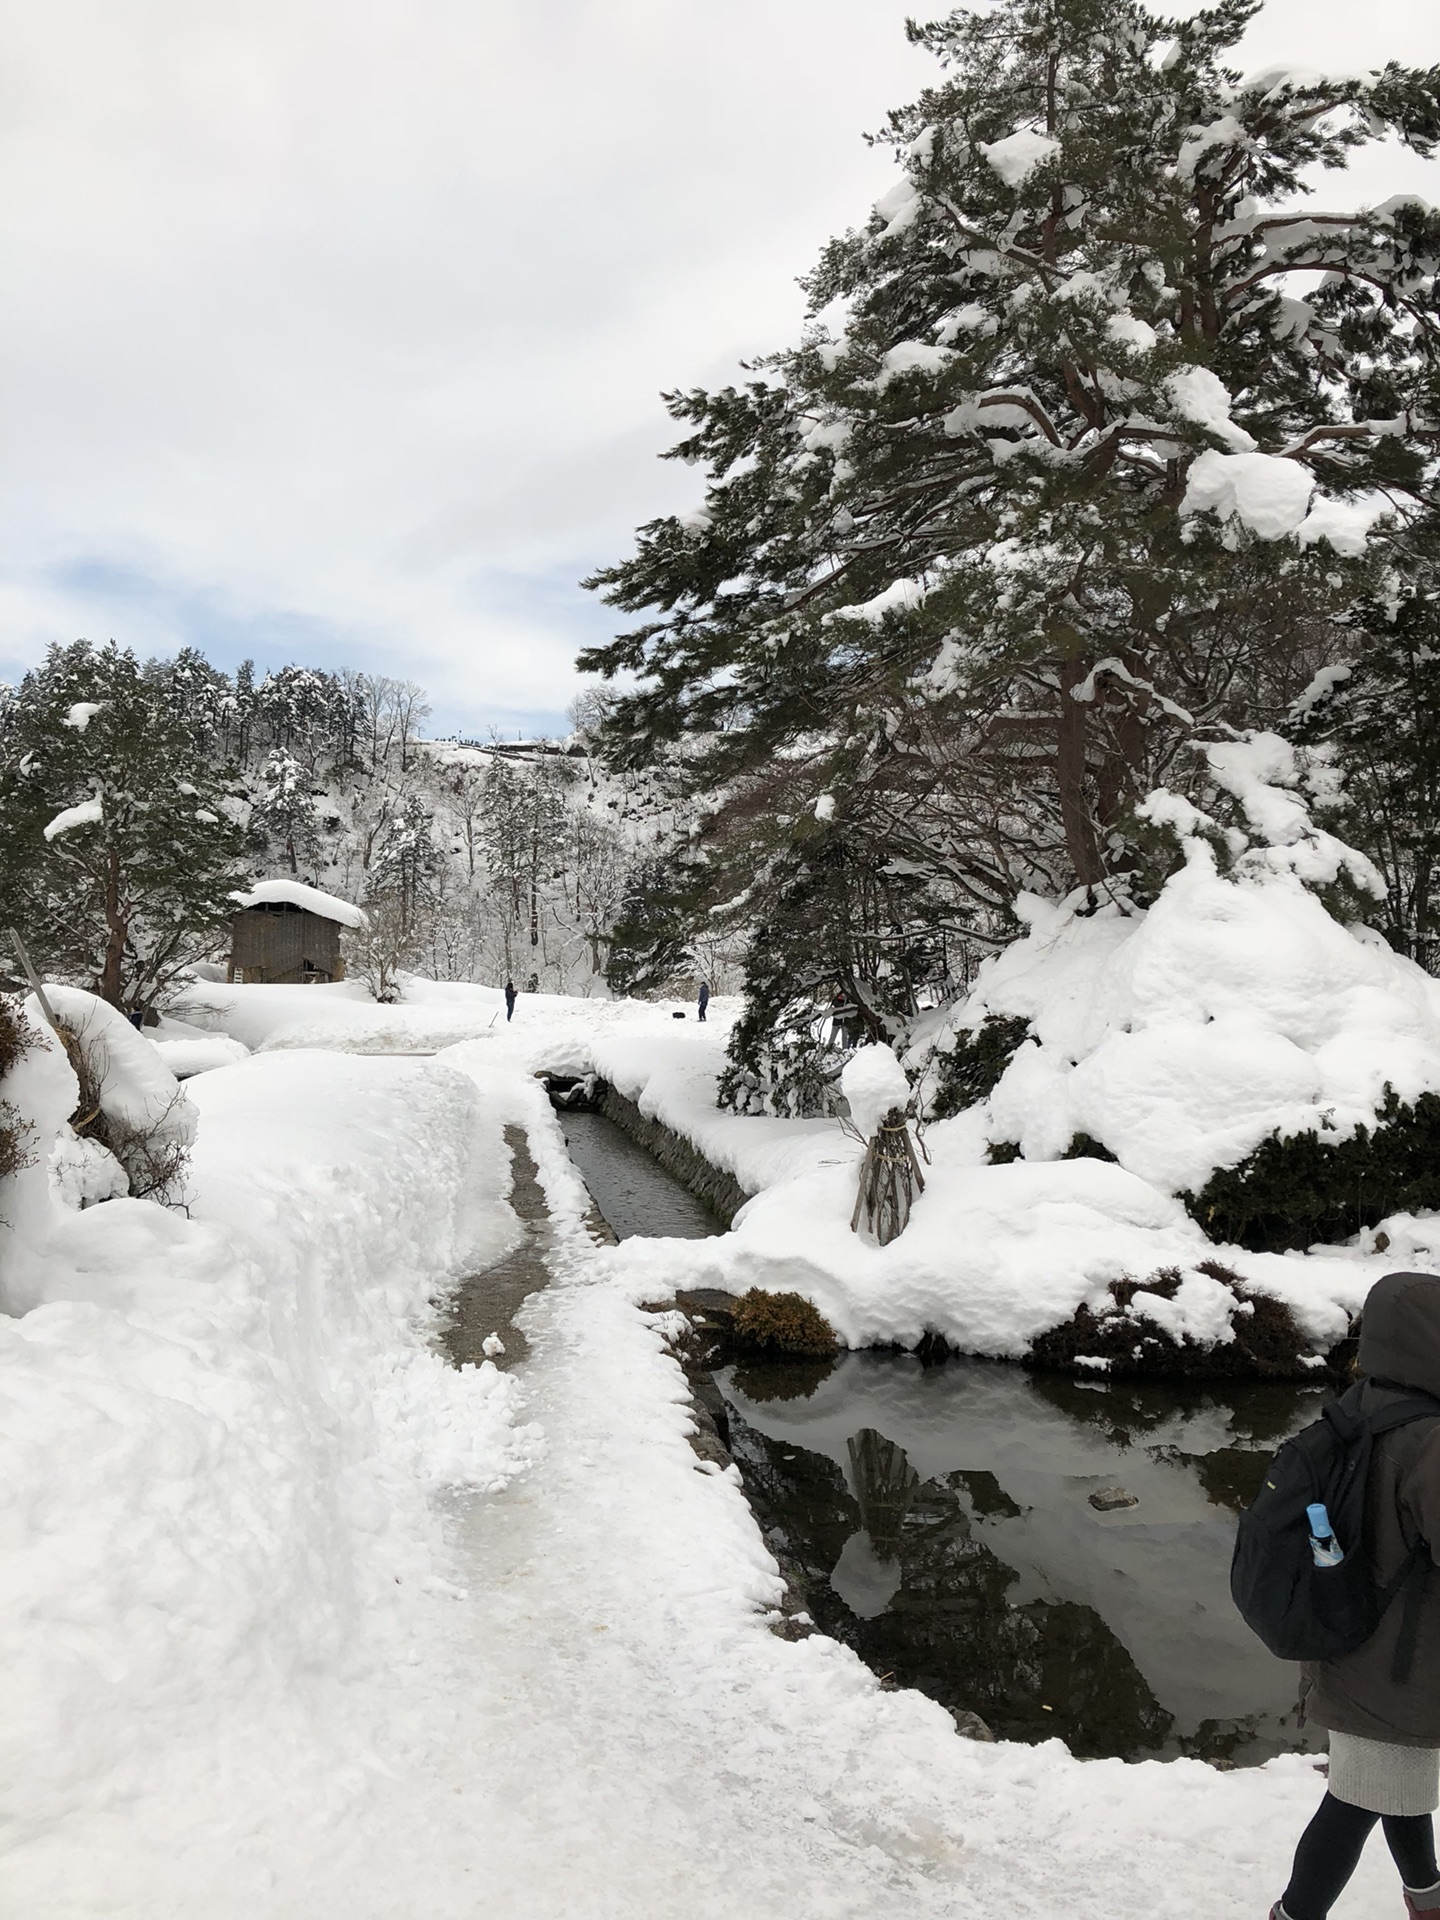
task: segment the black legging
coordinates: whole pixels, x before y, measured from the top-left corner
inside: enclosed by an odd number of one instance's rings
[[[1317,1812],[1298,1843],[1290,1883],[1280,1901],[1289,1920],[1325,1920],[1332,1905],[1353,1875],[1368,1837],[1381,1816],[1339,1800],[1327,1791]],[[1384,1836],[1406,1887],[1426,1890],[1439,1880],[1431,1815],[1382,1817]]]

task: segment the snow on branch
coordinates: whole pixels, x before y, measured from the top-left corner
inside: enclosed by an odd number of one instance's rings
[[[101,823],[103,819],[102,801],[96,797],[63,810],[52,819],[43,830],[43,836],[47,844],[81,826]]]

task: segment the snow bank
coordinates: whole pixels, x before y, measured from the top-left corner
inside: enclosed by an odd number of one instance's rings
[[[250,1050],[241,1042],[225,1035],[198,1035],[192,1036],[158,1037],[150,1041],[167,1069],[179,1080],[235,1063],[248,1057]]]
[[[199,980],[174,999],[173,1007],[191,1027],[229,1034],[254,1051],[316,1047],[371,1052],[427,1052],[473,1037],[505,1022],[501,989],[473,986],[455,988],[406,978],[400,1004],[378,1006],[360,981],[304,986],[237,985]]]
[[[357,930],[367,925],[367,917],[361,908],[318,889],[290,879],[278,878],[260,882],[246,892],[234,892],[229,896],[243,908],[277,904],[289,904]]]
[[[55,1209],[48,1162],[55,1143],[63,1136],[74,1139],[67,1124],[79,1097],[78,1080],[59,1041],[44,1022],[31,1019],[37,1041],[4,1076],[3,1099],[17,1111],[26,1130],[22,1141],[29,1163],[0,1183],[0,1314],[17,1313],[39,1295]]]
[[[455,1372],[432,1350],[432,1294],[458,1272],[497,1256],[513,1235],[497,1124],[466,1080],[440,1069],[326,1057],[281,1056],[245,1062],[199,1080],[192,1219],[126,1198],[80,1212],[51,1211],[40,1304],[0,1325],[0,1659],[10,1680],[0,1740],[0,1810],[13,1844],[0,1871],[0,1906],[12,1912],[195,1911],[198,1897],[150,1900],[155,1881],[206,1832],[221,1851],[295,1803],[324,1828],[365,1781],[371,1731],[355,1728],[353,1701],[412,1659],[416,1629],[445,1593],[443,1539],[426,1491],[446,1484],[498,1488],[533,1456],[535,1436],[516,1423],[517,1384],[488,1365]],[[280,1913],[259,1883],[205,1894],[250,1914]]]

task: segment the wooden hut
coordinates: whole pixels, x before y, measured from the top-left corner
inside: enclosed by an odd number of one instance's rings
[[[341,929],[365,926],[365,914],[358,907],[299,882],[281,879],[261,882],[247,892],[232,895],[239,909],[232,920],[232,950],[228,971],[229,980],[251,984],[316,984],[337,981],[344,976],[344,960],[340,950]]]

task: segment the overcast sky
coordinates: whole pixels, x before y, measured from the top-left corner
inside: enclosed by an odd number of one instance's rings
[[[700,476],[655,457],[674,435],[659,390],[732,378],[741,358],[791,341],[803,311],[796,282],[828,235],[858,222],[893,179],[893,162],[861,141],[935,69],[903,39],[904,0],[216,0],[212,0],[5,0],[0,89],[0,489],[0,677],[13,678],[53,640],[112,638],[149,653],[193,642],[219,663],[352,665],[417,679],[431,690],[437,730],[561,728],[577,645],[610,632],[613,619],[575,581],[625,551],[636,523],[699,499]],[[1440,60],[1440,14],[1430,0],[1276,0],[1250,34],[1245,65],[1289,57],[1335,68]],[[1368,161],[1356,197],[1415,190],[1440,201],[1440,167],[1391,153]]]

